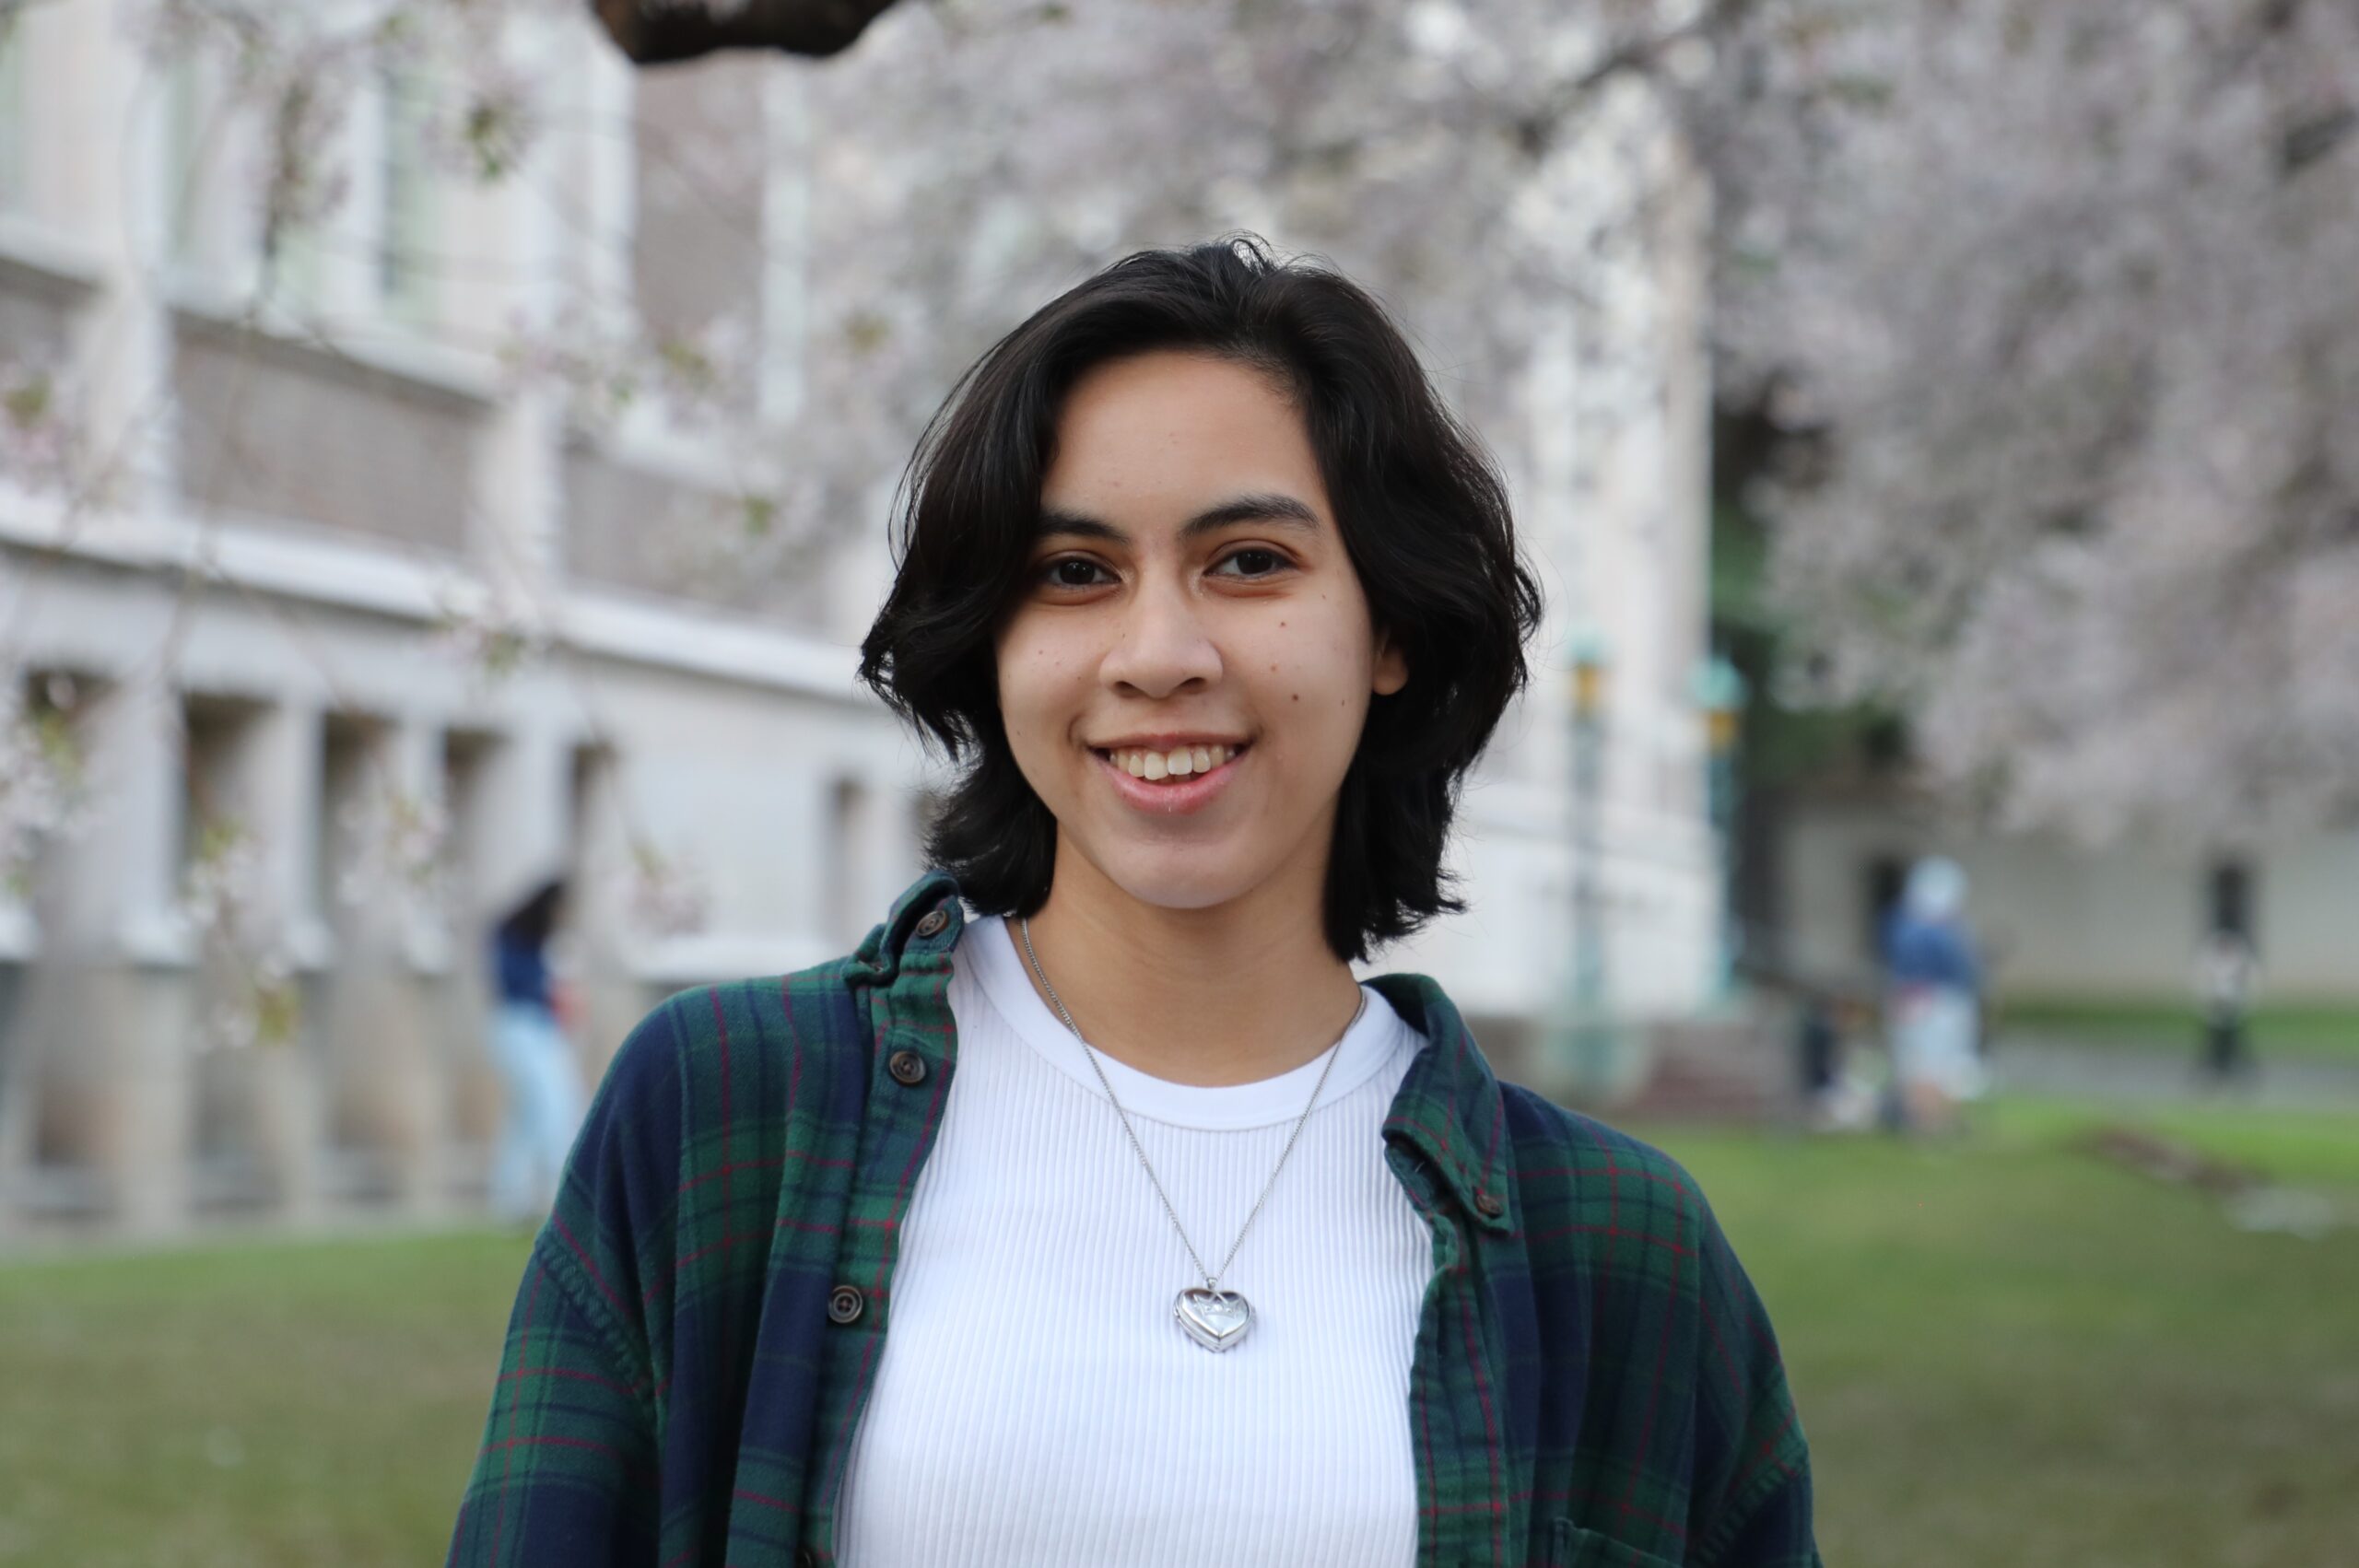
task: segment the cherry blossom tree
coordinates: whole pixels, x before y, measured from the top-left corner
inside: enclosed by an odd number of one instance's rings
[[[2095,838],[2143,823],[2196,834],[2235,834],[2346,817],[2359,802],[2359,295],[2350,286],[2359,248],[2359,11],[2301,0],[2126,0],[2064,6],[1955,0],[1942,5],[1766,5],[1721,37],[1712,77],[1684,111],[1719,187],[1722,237],[1718,309],[1724,401],[1758,409],[1792,439],[1752,497],[1772,526],[1771,570],[1804,672],[1826,700],[1872,697],[1905,705],[1932,780],[2001,825],[2053,825]]]
[[[833,209],[837,242],[857,247],[910,209],[967,215],[978,243],[932,254],[842,313],[869,342],[981,319],[1008,277],[1075,268],[1113,242],[1254,223],[1332,250],[1356,270],[1410,295],[1473,396],[1510,382],[1537,307],[1590,284],[1594,255],[1643,231],[1638,204],[1584,251],[1549,222],[1552,157],[1611,131],[1613,89],[1636,82],[1670,113],[1710,171],[1719,204],[1716,330],[1724,399],[1792,437],[1749,497],[1773,525],[1772,576],[1804,699],[1907,708],[1930,782],[1994,822],[2105,836],[2142,820],[2213,835],[2337,818],[2359,805],[2359,501],[2351,455],[2359,327],[2347,278],[2358,249],[2359,12],[2324,0],[2111,0],[2060,7],[2010,0],[1800,0],[1552,7],[1485,0],[1414,4],[991,6],[951,1],[886,20],[824,81],[830,166],[867,205]],[[859,35],[871,6],[640,3],[599,7],[634,58],[746,44],[803,51],[823,15],[848,18],[827,48]],[[1047,226],[1005,226],[1003,207],[1027,205]],[[873,395],[894,382],[872,363],[854,372]],[[869,132],[888,103],[895,134]]]
[[[2359,18],[2320,0],[596,0],[592,11],[630,58],[671,73],[699,53],[750,48],[796,54],[810,128],[801,394],[783,409],[759,396],[758,347],[741,322],[664,323],[589,298],[518,327],[505,355],[517,378],[554,385],[585,425],[651,398],[761,461],[704,516],[667,521],[716,575],[792,574],[872,521],[918,429],[955,372],[1032,304],[1121,250],[1243,228],[1330,256],[1402,310],[1438,375],[1481,427],[1510,431],[1540,343],[1574,343],[1585,418],[1661,396],[1626,283],[1679,259],[1661,248],[1683,149],[1717,190],[1715,340],[1725,396],[1788,436],[1750,497],[1773,526],[1772,573],[1808,696],[1906,704],[1933,779],[2003,820],[2104,831],[2144,815],[2205,827],[2348,810],[2359,774],[2359,330],[2351,299]],[[583,18],[581,0],[154,0],[144,29],[158,56],[210,53],[254,123],[263,309],[284,242],[346,196],[321,129],[354,82],[393,66],[422,81],[430,140],[453,175],[496,185],[525,168],[552,112],[534,29]],[[17,478],[72,490],[104,477],[49,368],[0,364],[0,451]],[[445,640],[493,677],[547,652],[545,613],[502,590],[452,608]],[[772,149],[725,120],[679,155],[723,190]],[[0,842],[55,830],[35,745],[17,745],[28,826],[0,823]],[[643,903],[676,926],[697,902],[651,849]],[[415,846],[384,848],[369,863],[411,864]],[[298,325],[332,347],[336,322]]]
[[[719,579],[794,575],[847,539],[872,548],[886,491],[941,392],[981,346],[1062,285],[1123,250],[1247,227],[1331,255],[1421,325],[1434,366],[1477,418],[1512,409],[1539,324],[1592,306],[1582,345],[1599,365],[1614,359],[1612,301],[1592,298],[1599,257],[1644,253],[1646,181],[1585,190],[1579,158],[1640,167],[1664,129],[1637,77],[1675,53],[1708,9],[1650,0],[1606,0],[1570,17],[1538,0],[1421,0],[1406,11],[1364,0],[1109,0],[1083,7],[1015,0],[936,0],[887,12],[853,50],[803,73],[810,159],[801,394],[784,408],[761,395],[760,336],[741,317],[674,322],[587,294],[517,324],[502,354],[518,383],[555,391],[572,422],[592,431],[650,402],[748,461],[740,486],[695,515],[662,519],[667,541]],[[551,26],[581,22],[580,0],[350,0],[317,6],[263,0],[156,0],[141,14],[141,38],[158,63],[202,58],[226,90],[205,135],[237,146],[259,255],[246,320],[333,352],[351,324],[283,286],[289,258],[352,193],[333,130],[342,107],[370,84],[398,76],[445,175],[493,186],[519,178],[566,99],[540,63]],[[745,42],[825,53],[790,12],[860,30],[884,6],[643,5],[598,11],[638,60],[675,59]],[[54,367],[0,367],[10,475],[103,504],[105,455],[76,427]],[[502,580],[453,594],[439,641],[489,682],[553,654],[532,586]],[[439,823],[390,809],[347,823],[339,885],[358,895],[411,891],[440,849]],[[665,153],[693,186],[720,193],[759,189],[765,138],[724,117]],[[651,929],[692,928],[703,903],[691,869],[674,864],[639,825],[628,903]],[[18,745],[22,843],[57,833],[38,746]],[[190,907],[227,930],[238,900],[206,895]]]

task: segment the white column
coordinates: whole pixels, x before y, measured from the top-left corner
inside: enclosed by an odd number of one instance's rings
[[[331,959],[333,943],[318,897],[324,741],[323,710],[314,701],[287,696],[256,716],[243,758],[238,811],[257,839],[264,870],[258,937],[305,969],[317,969]]]
[[[42,953],[28,972],[16,1038],[32,1103],[24,1157],[89,1173],[104,1184],[122,1229],[144,1235],[176,1229],[187,1213],[194,1078],[188,1051],[192,949],[172,905],[178,812],[177,695],[156,684],[114,685],[90,694],[85,731],[88,813],[77,837],[53,847],[37,900]]]
[[[562,150],[545,138],[528,153],[524,166],[494,187],[454,180],[446,184],[449,244],[464,247],[464,274],[445,289],[447,321],[464,339],[494,340],[516,325],[528,336],[548,328],[564,271],[561,234],[547,193],[562,184]],[[507,600],[535,614],[550,614],[562,564],[562,411],[553,392],[532,384],[491,409],[476,451],[475,547],[485,576]],[[514,24],[545,42],[544,54],[561,58],[565,38],[579,29],[526,19]]]
[[[505,886],[494,886],[491,846],[499,838],[502,813],[496,809],[502,740],[468,741],[463,776],[445,765],[453,738],[436,730],[422,743],[428,753],[417,765],[430,768],[433,792],[450,827],[446,864],[452,875],[437,909],[412,926],[412,963],[425,995],[444,1082],[442,1150],[436,1163],[446,1189],[479,1184],[502,1107],[502,1090],[485,1045],[488,999],[484,982],[486,931],[492,899],[507,895]]]
[[[812,154],[804,80],[799,73],[774,71],[763,83],[764,131],[768,151],[762,223],[764,266],[760,314],[764,347],[760,399],[765,419],[781,423],[794,418],[804,399]]]
[[[34,160],[35,208],[90,252],[100,274],[99,287],[78,319],[70,351],[81,385],[91,452],[105,454],[103,471],[91,476],[108,502],[143,509],[170,490],[171,441],[158,393],[170,374],[170,317],[156,286],[169,246],[163,80],[124,40],[144,6],[139,0],[101,0],[101,4],[31,8],[29,24],[48,23],[41,80],[33,91],[48,132],[46,156]]]
[[[456,1060],[452,1061],[458,1121],[475,1132],[452,1162],[484,1168],[504,1094],[487,1049],[491,991],[474,983],[482,970],[491,923],[532,892],[544,878],[568,870],[566,836],[570,790],[570,749],[561,735],[538,725],[513,729],[484,757],[474,804],[478,820],[469,825],[478,897],[455,913],[454,945],[469,961],[453,966],[452,982],[442,989],[442,1017]],[[546,697],[532,709],[546,710]]]
[[[564,737],[547,727],[519,727],[503,739],[487,762],[482,785],[484,824],[477,883],[483,892],[485,906],[473,912],[476,928],[499,915],[529,894],[543,877],[564,872],[569,860],[567,838],[570,790],[570,750]],[[458,932],[460,941],[480,943],[486,937],[479,928]]]
[[[630,764],[628,757],[607,751],[592,754],[577,803],[569,913],[574,970],[570,977],[582,1005],[582,1019],[574,1041],[587,1082],[600,1079],[623,1038],[645,1012],[643,993],[633,974],[630,916],[627,895],[633,861],[620,771]]]
[[[563,561],[560,513],[559,424],[552,401],[543,392],[524,392],[498,404],[487,418],[477,451],[475,549],[483,572],[507,603],[522,606],[534,616],[554,613],[553,596]]]
[[[397,1200],[417,1212],[439,1211],[446,1186],[439,1179],[448,1114],[448,1076],[437,1032],[433,993],[440,974],[418,974],[417,959],[443,956],[417,942],[422,897],[402,878],[403,867],[381,865],[377,879],[339,920],[336,961],[325,992],[323,1039],[333,1146],[340,1155],[367,1162],[392,1185]],[[396,801],[414,810],[439,794],[439,736],[431,725],[411,719],[388,723],[371,736],[363,794],[374,834],[391,831],[384,821]]]
[[[584,107],[580,118],[584,183],[581,206],[587,230],[568,236],[581,263],[576,274],[584,301],[602,312],[595,325],[603,332],[627,326],[635,314],[633,246],[636,215],[638,146],[633,117],[637,79],[628,61],[602,39],[593,39],[585,26],[577,35]]]
[[[316,1212],[322,1199],[319,1165],[327,1137],[318,1059],[324,1021],[311,1012],[324,998],[324,970],[334,955],[325,927],[316,911],[316,864],[323,744],[322,711],[314,703],[298,698],[281,700],[255,716],[241,748],[237,811],[257,843],[262,866],[248,962],[291,965],[307,1014],[294,1039],[247,1046],[244,1080],[253,1096],[249,1123],[257,1155],[275,1178],[285,1212],[298,1218]]]
[[[393,720],[385,738],[382,769],[389,787],[400,792],[420,811],[439,816],[445,825],[445,856],[454,832],[443,768],[443,739],[440,727],[425,716],[410,714]],[[398,903],[396,941],[410,970],[420,975],[438,974],[450,967],[452,937],[447,903],[438,895],[441,890],[430,887],[411,892]]]

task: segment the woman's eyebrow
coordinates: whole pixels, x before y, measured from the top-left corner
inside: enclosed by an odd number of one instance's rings
[[[1191,540],[1231,525],[1247,522],[1263,522],[1305,533],[1317,533],[1320,526],[1316,513],[1306,502],[1281,493],[1256,493],[1233,497],[1199,512],[1183,524],[1180,532],[1182,541]],[[1038,536],[1069,534],[1126,546],[1133,543],[1129,534],[1102,520],[1061,508],[1045,507],[1039,515]]]

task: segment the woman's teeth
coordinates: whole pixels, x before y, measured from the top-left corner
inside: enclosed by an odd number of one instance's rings
[[[1242,749],[1215,744],[1176,747],[1167,752],[1130,749],[1116,750],[1108,754],[1117,766],[1134,777],[1150,781],[1206,772],[1217,767]]]

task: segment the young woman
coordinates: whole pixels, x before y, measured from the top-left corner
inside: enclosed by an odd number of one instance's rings
[[[1457,903],[1440,866],[1457,790],[1517,689],[1539,606],[1497,478],[1374,301],[1343,278],[1241,241],[1130,257],[1047,306],[983,357],[937,419],[911,468],[898,579],[865,645],[863,676],[968,766],[927,846],[931,866],[852,954],[809,971],[677,994],[638,1026],[603,1085],[520,1292],[452,1563],[1041,1568],[1047,1565],[1813,1564],[1808,1459],[1768,1321],[1693,1180],[1662,1153],[1496,1080],[1439,985],[1406,972],[1356,983],[1349,964]]]
[[[535,1225],[546,1212],[582,1118],[583,1082],[577,1059],[564,1031],[558,1010],[560,992],[550,972],[546,949],[565,907],[566,883],[562,878],[548,879],[494,925],[490,942],[496,1003],[489,1024],[490,1053],[503,1081],[507,1105],[488,1176],[488,1206],[503,1222]]]

